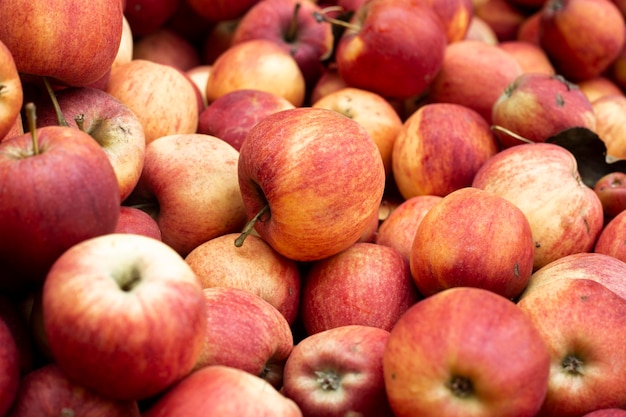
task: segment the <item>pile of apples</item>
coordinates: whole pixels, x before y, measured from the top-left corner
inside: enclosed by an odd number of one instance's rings
[[[167,416],[274,417],[458,417],[611,417],[626,416],[626,92],[626,1],[618,0],[100,0],[10,0],[0,4],[0,417],[163,417]]]

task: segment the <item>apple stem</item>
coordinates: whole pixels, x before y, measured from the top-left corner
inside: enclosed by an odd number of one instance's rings
[[[265,204],[259,211],[245,226],[242,232],[235,240],[235,246],[240,247],[242,246],[246,238],[252,231],[256,222],[267,212],[269,211],[269,204]]]
[[[512,131],[508,129],[498,125],[492,125],[490,130],[497,131],[498,131],[508,135],[522,142],[531,144],[535,142],[523,137]]]
[[[34,103],[30,102],[25,105],[25,109],[27,121],[32,140],[33,151],[33,155],[38,155],[40,152],[38,144],[37,130],[36,123],[37,116],[36,115],[36,107]]]
[[[295,42],[297,32],[298,24],[298,17],[299,11],[301,7],[301,3],[297,2],[294,7],[293,15],[287,32],[285,35],[285,40],[289,43]]]
[[[359,26],[342,20],[333,18],[328,16],[327,13],[334,11],[343,11],[343,8],[339,6],[331,6],[324,8],[320,11],[314,11],[313,16],[318,23],[322,23],[324,22],[343,27],[357,32],[361,29]]]
[[[76,123],[78,128],[82,131],[85,132],[84,126],[85,116],[84,114],[77,114],[74,119]]]
[[[58,125],[68,127],[69,125],[66,120],[62,112],[59,104],[53,89],[49,82],[47,77],[43,77],[43,79],[46,89],[54,107],[58,122]]]

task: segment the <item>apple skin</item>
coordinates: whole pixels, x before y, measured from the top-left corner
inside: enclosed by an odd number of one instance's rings
[[[307,334],[312,335],[329,329],[347,325],[363,325],[376,327],[389,331],[404,312],[421,298],[412,281],[408,261],[397,251],[390,247],[365,242],[356,243],[347,249],[333,256],[313,262],[303,277],[302,298],[300,306],[301,321]]]
[[[608,76],[601,75],[580,82],[577,84],[580,89],[587,97],[592,104],[595,100],[611,95],[624,95],[624,91]]]
[[[82,130],[90,135],[103,149],[107,155],[115,171],[122,201],[127,198],[137,184],[142,171],[146,144],[144,130],[140,120],[130,108],[105,91],[89,87],[71,87],[59,91],[55,93],[58,103],[67,122],[70,127],[79,128],[76,119],[78,115],[83,115]],[[48,100],[37,104],[37,126],[41,127],[59,124],[52,101]]]
[[[534,266],[535,270],[560,257],[574,253],[591,251],[604,224],[604,216],[601,202],[593,190],[585,185],[579,175],[576,158],[566,149],[551,143],[532,143],[514,146],[501,151],[486,162],[479,170],[474,178],[472,186],[488,191],[505,198],[517,205],[527,217],[531,226],[535,247]],[[556,182],[559,186],[553,187]]]
[[[114,231],[116,233],[131,233],[138,234],[153,238],[162,241],[160,229],[156,220],[144,211],[138,208],[126,206],[121,206],[117,225]]]
[[[520,297],[521,298],[536,290],[541,290],[541,286],[549,284],[558,279],[587,279],[595,281],[603,285],[621,297],[626,299],[626,286],[623,279],[626,269],[626,263],[623,261],[607,254],[592,252],[583,252],[565,256],[551,262],[533,273],[526,288]]]
[[[147,145],[142,174],[137,185],[123,205],[138,207],[149,213],[157,222],[161,231],[162,241],[173,248],[184,257],[197,246],[208,240],[226,233],[240,231],[246,223],[246,213],[238,184],[237,169],[239,153],[227,143],[213,136],[198,134],[177,134],[160,137]]]
[[[607,174],[601,177],[596,183],[594,187],[594,192],[596,193],[602,204],[605,220],[609,220],[615,217],[626,209],[626,173],[615,171]]]
[[[42,302],[45,335],[53,358],[68,378],[109,398],[124,400],[140,400],[159,394],[191,371],[202,349],[206,327],[206,304],[200,283],[191,269],[173,249],[160,241],[140,235],[113,233],[84,241],[67,250],[52,266],[43,285]]]
[[[4,43],[0,39],[0,139],[6,137],[12,130],[20,113],[24,99],[21,79],[17,69],[11,52]]]
[[[457,287],[440,292],[417,303],[404,314],[390,333],[383,356],[383,368],[388,399],[396,417],[420,416],[427,417],[469,416],[474,417],[500,416],[533,417],[540,408],[546,393],[550,369],[549,352],[541,336],[526,315],[512,302],[488,290],[469,287]]]
[[[242,89],[256,89],[273,93],[285,98],[296,107],[302,106],[305,100],[306,88],[306,81],[295,59],[276,42],[261,38],[238,43],[231,46],[218,57],[213,64],[211,75],[207,81],[206,90],[207,101],[210,103],[229,92]]]
[[[146,60],[135,59],[124,65],[113,67],[106,91],[133,111],[143,126],[146,144],[160,137],[175,134],[182,134],[195,133],[197,128],[199,110],[198,94],[191,80],[181,71],[173,67]]]
[[[494,31],[499,42],[505,42],[516,38],[519,27],[525,19],[527,15],[527,11],[519,6],[515,5],[513,1],[507,0],[474,0],[474,14],[486,22]]]
[[[112,64],[112,67],[120,65],[125,64],[131,61],[133,57],[134,41],[134,36],[131,28],[125,15],[123,18],[123,23],[122,34],[119,47],[116,55]]]
[[[269,382],[277,390],[282,386],[284,365],[292,350],[294,342],[290,326],[283,315],[270,304],[259,296],[246,290],[230,287],[210,287],[203,290],[206,301],[207,322],[203,349],[199,356],[194,369],[215,365],[224,365],[244,370]]]
[[[612,94],[596,99],[591,103],[596,119],[596,127],[594,131],[602,140],[606,147],[607,161],[613,160],[626,159],[626,97],[622,94]]]
[[[5,293],[5,295],[0,295],[0,320],[7,326],[10,331],[19,356],[19,370],[21,376],[29,372],[39,365],[38,361],[39,357],[35,346],[31,328],[26,316],[24,305],[27,296],[16,297],[9,293]]]
[[[39,154],[34,153],[31,133],[13,137],[0,143],[0,176],[3,186],[0,190],[0,216],[3,220],[0,225],[0,263],[3,269],[8,269],[30,283],[41,283],[50,267],[57,257],[74,244],[89,238],[113,232],[119,216],[120,194],[115,172],[105,152],[88,134],[70,127],[51,126],[36,129]]]
[[[5,415],[15,400],[21,382],[20,367],[20,353],[14,337],[8,325],[0,317],[0,415]]]
[[[547,393],[537,417],[549,416],[574,417],[602,408],[617,407],[626,408],[626,387],[618,382],[623,380],[623,370],[626,366],[626,347],[623,342],[626,335],[626,300],[596,281],[585,279],[557,279],[520,298],[517,305],[532,322],[547,345],[550,353],[550,374]]]
[[[77,86],[88,86],[103,77],[110,68],[115,58],[121,40],[123,21],[122,3],[118,0],[105,0],[90,4],[87,11],[84,2],[77,0],[36,0],[17,0],[0,3],[0,13],[3,17],[3,23],[0,29],[0,39],[12,53],[15,64],[19,72],[39,76],[45,76],[63,84]]]
[[[189,375],[162,395],[143,413],[141,417],[176,417],[185,416],[192,417],[209,416],[234,417],[303,417],[302,413],[294,402],[286,397],[261,378],[239,369],[220,365],[215,365],[202,368]]]
[[[421,221],[428,211],[444,197],[431,195],[422,195],[413,197],[403,201],[391,211],[389,215],[384,219],[380,225],[376,236],[375,243],[381,245],[393,247],[397,250],[409,261],[411,249],[414,240],[415,232]]]
[[[255,222],[254,228],[277,252],[290,259],[307,262],[322,259],[340,252],[355,243],[369,225],[373,216],[379,209],[385,186],[384,166],[378,148],[365,129],[358,123],[332,110],[317,108],[304,107],[281,111],[268,116],[251,129],[240,150],[238,169],[239,184],[247,215],[250,220],[266,206],[270,209]]]
[[[496,45],[500,48],[504,50],[513,56],[521,66],[523,73],[541,73],[555,76],[556,72],[546,53],[541,47],[536,44],[516,39],[513,39],[508,41],[500,42]]]
[[[463,40],[447,46],[441,69],[437,74],[430,86],[428,94],[431,102],[443,102],[464,105],[478,112],[491,125],[492,107],[505,88],[518,76],[522,73],[522,68],[514,57],[497,46],[478,40]],[[457,75],[463,73],[463,78]]]
[[[211,65],[205,65],[201,64],[192,68],[191,68],[185,72],[186,74],[196,86],[201,98],[202,104],[202,109],[199,114],[198,127],[196,133],[202,133],[199,131],[200,127],[200,114],[205,110],[208,105],[206,94],[206,84],[211,73],[212,67]]]
[[[240,247],[235,247],[234,242],[240,233],[227,233],[210,239],[195,248],[184,258],[198,276],[203,288],[220,287],[232,287],[245,290],[261,297],[279,311],[291,326],[295,321],[299,310],[301,287],[299,265],[294,261],[279,254],[269,244],[259,237],[255,235],[248,236],[244,245]]]
[[[335,62],[331,62],[325,69],[311,89],[310,98],[310,103],[315,103],[328,94],[342,89],[348,87],[348,86],[339,73]]]
[[[448,43],[452,43],[464,39],[466,35],[474,15],[474,6],[472,0],[428,0],[427,2],[441,20],[445,30]]]
[[[296,107],[284,97],[271,92],[254,89],[239,89],[227,93],[213,101],[200,113],[197,133],[206,134],[218,137],[231,145],[239,151],[244,140],[250,129],[265,117],[276,112]]]
[[[489,25],[485,20],[475,15],[473,15],[468,28],[467,32],[462,40],[477,41],[485,43],[489,45],[498,45],[499,41],[495,32]]]
[[[622,409],[614,408],[605,408],[603,409],[595,410],[591,412],[584,415],[583,417],[626,417],[626,410]]]
[[[505,89],[493,105],[491,119],[493,124],[504,128],[532,142],[544,142],[550,137],[568,128],[575,127],[584,127],[595,132],[596,124],[596,115],[591,103],[585,94],[574,84],[559,75],[552,75],[537,73],[523,73],[514,79]],[[503,131],[495,130],[496,134],[502,146],[506,148],[524,143]]]
[[[328,330],[306,337],[295,346],[285,364],[283,394],[294,401],[306,416],[312,417],[357,415],[363,417],[393,417],[386,396],[382,365],[382,357],[389,335],[388,331],[375,327],[359,325],[347,325]]]
[[[198,49],[190,41],[179,34],[172,29],[165,27],[161,27],[155,31],[138,38],[135,41],[133,49],[133,59],[140,59],[147,60],[174,67],[182,71],[186,71],[200,64],[200,55]]]
[[[168,19],[172,17],[183,0],[125,0],[124,14],[134,35],[138,37],[141,37],[154,32],[165,25]]]
[[[543,49],[540,44],[539,29],[539,25],[541,18],[542,12],[540,8],[530,14],[519,26],[517,35],[516,39],[522,41],[530,43],[535,45],[539,47],[547,54]],[[545,3],[545,0],[539,0],[543,3]]]
[[[441,67],[447,43],[447,34],[439,17],[427,2],[408,0],[370,0],[362,4],[349,21],[358,28],[348,28],[341,36],[336,47],[335,58],[340,75],[349,86],[374,92],[384,97],[405,99],[422,93],[426,90]]]
[[[626,263],[626,245],[623,238],[623,234],[626,227],[626,211],[622,211],[610,220],[605,225],[597,240],[594,248],[594,252],[597,253],[609,255]]]
[[[67,415],[87,415],[95,417],[140,417],[140,410],[136,400],[114,400],[107,398],[68,379],[56,363],[48,363],[30,372],[23,377],[14,405],[5,417],[55,417]]]
[[[203,18],[211,22],[218,22],[226,20],[231,20],[243,17],[244,14],[260,0],[186,0],[186,3],[199,15]]]
[[[8,131],[4,137],[0,137],[0,142],[4,141],[13,137],[14,136],[24,135],[24,128],[21,113],[18,113],[14,123],[10,126]]]
[[[489,290],[509,299],[515,299],[520,295],[526,286],[533,270],[534,252],[534,244],[530,225],[523,212],[514,204],[503,197],[472,187],[466,187],[450,193],[427,212],[417,227],[410,255],[410,264],[411,274],[418,289],[426,297],[448,288],[462,286],[476,287]]]
[[[233,34],[232,43],[235,44],[249,40],[262,38],[274,41],[294,57],[304,77],[307,86],[315,83],[324,70],[323,60],[327,59],[333,50],[333,32],[331,24],[318,22],[315,17],[315,13],[321,13],[323,8],[313,1],[287,0],[264,0],[256,3],[240,19]],[[297,7],[297,16],[293,16]]]
[[[201,62],[207,65],[212,65],[218,57],[232,45],[232,40],[235,31],[240,19],[235,19],[231,20],[228,20],[216,22],[204,36],[200,42],[200,50]]]
[[[612,0],[547,0],[541,8],[539,26],[539,42],[550,58],[557,72],[569,80],[576,82],[595,77],[604,72],[619,55],[626,41],[626,29],[623,16]],[[585,37],[579,36],[584,32]]]

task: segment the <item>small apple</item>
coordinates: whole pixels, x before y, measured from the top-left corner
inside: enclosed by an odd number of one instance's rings
[[[240,19],[234,19],[215,22],[215,23],[205,35],[200,43],[200,50],[201,62],[207,65],[212,65],[219,56],[229,48],[232,46],[232,40],[235,31]]]
[[[469,29],[473,16],[475,16],[473,0],[427,0],[428,3],[440,19],[444,27],[446,34],[448,43],[452,43],[464,39]]]
[[[497,46],[512,55],[517,61],[519,63],[523,73],[541,73],[555,76],[556,72],[549,58],[543,49],[536,44],[516,39],[513,39],[508,41],[498,42]]]
[[[596,99],[591,103],[596,119],[596,125],[595,132],[605,144],[607,161],[626,159],[626,96],[623,94],[612,94]]]
[[[231,20],[240,18],[253,6],[261,0],[186,0],[186,3],[199,15],[203,18],[211,22],[218,22],[226,20]]]
[[[603,97],[611,95],[624,95],[624,91],[609,77],[600,75],[577,83],[579,88],[587,97],[592,104],[596,100]]]
[[[626,417],[626,410],[622,409],[614,408],[605,408],[601,409],[598,409],[584,415],[583,417]]]
[[[626,173],[617,171],[606,174],[595,183],[594,190],[602,204],[604,214],[606,219],[610,220],[618,215],[626,209]]]
[[[179,6],[180,3],[187,0],[125,0],[124,15],[128,21],[134,35],[138,37],[146,35],[155,31],[166,24],[167,20],[171,18]]]
[[[539,34],[539,24],[541,17],[542,12],[541,9],[536,10],[529,15],[520,25],[518,29],[516,40],[527,42],[541,47],[540,43]],[[545,4],[545,0],[526,0],[529,1],[540,1]]]
[[[528,13],[522,8],[510,0],[474,0],[474,8],[473,13],[487,23],[493,30],[499,42],[504,42],[512,40],[516,38],[519,27],[526,18]]]
[[[609,220],[601,232],[595,244],[594,251],[596,253],[609,255],[626,263],[626,243],[623,238],[626,227],[626,211],[622,211]],[[624,296],[626,299],[626,291]]]
[[[117,225],[114,231],[116,233],[133,233],[151,237],[158,240],[162,240],[160,229],[156,220],[144,211],[138,208],[126,206],[121,206]]]
[[[164,65],[168,65],[186,71],[196,66],[200,65],[200,55],[198,49],[188,40],[172,29],[166,27],[162,27],[150,33],[137,38],[134,43],[133,52],[133,59],[139,59],[152,61]]]
[[[499,41],[495,32],[489,25],[485,20],[475,15],[473,15],[470,21],[470,23],[465,35],[462,40],[477,41],[485,43],[489,45],[498,45]]]
[[[311,89],[310,98],[310,102],[314,103],[318,101],[326,95],[344,88],[348,87],[348,86],[339,73],[335,63],[330,63],[325,69]]]
[[[23,103],[24,96],[20,76],[17,69],[11,52],[4,43],[0,39],[0,139],[6,137],[12,130],[20,113]]]

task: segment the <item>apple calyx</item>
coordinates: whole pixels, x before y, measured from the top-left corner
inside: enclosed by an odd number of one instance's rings
[[[340,6],[328,6],[319,11],[314,11],[313,14],[314,19],[319,23],[328,23],[332,25],[339,26],[343,28],[349,29],[356,32],[360,31],[360,26],[350,23],[346,21],[330,17],[328,13],[337,11],[342,12],[345,10]]]
[[[130,292],[140,283],[141,279],[141,275],[137,267],[133,267],[129,270],[125,270],[113,276],[121,290],[125,292]]]
[[[337,391],[340,387],[341,379],[337,373],[333,371],[315,371],[316,381],[321,389],[325,391]]]
[[[583,361],[574,354],[568,354],[561,363],[561,369],[567,374],[573,376],[579,376],[584,375]]]
[[[298,23],[298,16],[301,6],[301,2],[296,2],[295,4],[293,13],[288,30],[285,34],[284,39],[287,43],[291,43],[295,42],[297,33]]]
[[[241,247],[243,244],[246,238],[252,231],[256,222],[267,212],[269,212],[269,204],[265,204],[259,211],[245,226],[241,234],[236,238],[234,242],[236,247]]]
[[[37,131],[36,122],[36,105],[32,102],[30,102],[25,105],[25,109],[28,126],[31,133],[32,143],[32,149],[33,147],[32,155],[39,155],[40,151],[38,143]]]
[[[474,393],[474,388],[471,380],[466,377],[454,375],[450,380],[446,382],[445,386],[451,391],[454,396],[461,398],[466,398]]]
[[[74,117],[75,124],[76,123],[78,128],[83,132],[87,133],[84,128],[85,115],[83,114],[79,114]]]

